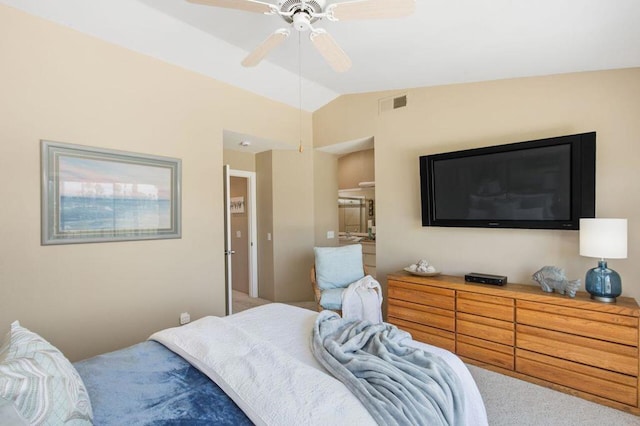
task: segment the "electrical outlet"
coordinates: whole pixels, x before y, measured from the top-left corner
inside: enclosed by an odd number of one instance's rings
[[[190,315],[188,312],[184,312],[180,314],[179,322],[180,320],[180,325],[182,325],[186,324],[190,322]]]
[[[327,231],[327,239],[331,239],[335,238],[335,232],[333,231]]]

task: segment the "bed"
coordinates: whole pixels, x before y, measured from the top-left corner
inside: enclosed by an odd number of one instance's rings
[[[282,304],[272,303],[222,318],[207,317],[182,327],[164,330],[151,336],[149,340],[124,349],[77,362],[73,366],[85,384],[95,425],[137,424],[170,424],[174,425],[223,424],[235,425],[252,424],[375,424],[374,420],[358,399],[339,381],[332,376],[317,362],[310,349],[311,332],[318,316],[317,312]],[[409,345],[436,353],[455,371],[462,385],[465,409],[460,424],[487,425],[487,418],[481,396],[468,370],[461,360],[448,351],[410,340]]]

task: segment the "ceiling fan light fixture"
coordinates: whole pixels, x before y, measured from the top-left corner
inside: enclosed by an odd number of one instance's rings
[[[313,30],[311,23],[311,18],[308,13],[304,12],[299,12],[293,15],[293,25],[295,29],[301,32],[306,31]]]
[[[283,19],[289,23],[293,23],[293,17],[300,12],[308,14],[310,18],[310,22],[312,23],[324,17],[325,0],[310,0],[306,1],[296,0],[279,0],[277,8],[279,14]]]

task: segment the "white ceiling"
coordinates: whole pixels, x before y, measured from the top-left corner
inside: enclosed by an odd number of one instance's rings
[[[311,45],[305,33],[300,41],[302,49],[302,100],[299,96],[298,36],[296,31],[264,61],[255,68],[244,68],[238,63],[274,30],[286,25],[279,17],[192,4],[182,0],[0,0],[5,4],[131,49],[198,72],[290,105],[313,111],[342,94],[481,81],[582,71],[635,67],[640,66],[640,0],[417,0],[416,13],[403,19],[340,22],[320,21],[314,25],[328,30],[352,59],[352,69],[345,73],[334,73]]]

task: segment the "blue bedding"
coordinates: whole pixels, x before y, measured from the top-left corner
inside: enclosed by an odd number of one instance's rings
[[[182,358],[157,342],[146,341],[127,348],[74,363],[88,390],[92,405],[95,425],[211,425],[251,425],[252,423],[234,402],[212,381]]]

